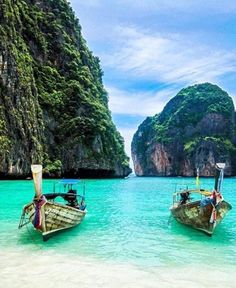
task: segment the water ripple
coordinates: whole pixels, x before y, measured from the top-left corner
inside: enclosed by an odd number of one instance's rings
[[[18,231],[17,228],[22,206],[33,197],[33,186],[31,181],[0,181],[0,247],[16,247],[32,251],[39,249],[43,251],[56,251],[67,254],[93,257],[93,258],[146,265],[162,266],[169,265],[180,265],[188,263],[203,264],[211,264],[212,260],[219,265],[223,263],[236,264],[236,247],[235,243],[236,235],[236,227],[235,222],[236,212],[233,208],[211,238],[199,232],[172,221],[168,223],[170,213],[169,208],[176,182],[182,182],[187,180],[180,178],[140,178],[135,177],[125,180],[86,180],[86,198],[88,213],[80,226],[59,235],[45,243],[42,242],[40,234],[34,231],[32,227]],[[236,202],[235,189],[236,179],[230,178],[224,181],[225,198],[234,206]],[[54,180],[45,180],[44,185],[44,191],[50,191]],[[213,184],[213,179],[203,179],[202,181],[206,188],[211,188]]]

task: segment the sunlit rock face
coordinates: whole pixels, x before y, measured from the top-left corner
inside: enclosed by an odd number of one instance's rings
[[[0,172],[0,177],[26,177],[30,172],[30,163],[38,163],[43,164],[45,176],[52,177],[68,176],[72,177],[125,177],[130,173],[129,160],[124,151],[124,141],[113,123],[108,106],[108,98],[102,82],[102,71],[97,57],[93,56],[81,34],[81,27],[71,8],[66,0],[40,0],[22,0],[16,1],[2,0],[0,10]]]
[[[196,85],[183,89],[173,98],[168,102],[161,113],[152,117],[148,117],[139,127],[132,140],[132,158],[136,175],[141,176],[195,176],[198,167],[201,176],[213,176],[215,172],[215,163],[220,162],[226,163],[225,175],[236,175],[235,158],[236,160],[235,133],[235,117],[234,106],[231,97],[224,91],[217,86],[209,83]]]

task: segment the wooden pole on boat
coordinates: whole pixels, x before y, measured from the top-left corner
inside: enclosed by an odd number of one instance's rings
[[[221,186],[223,179],[225,164],[226,163],[216,163],[216,167],[215,180],[215,188],[214,186],[215,191],[220,192],[221,188]]]
[[[42,165],[31,165],[31,169],[33,177],[34,182],[35,194],[35,199],[39,200],[42,195]],[[44,206],[41,207],[42,219],[42,231],[45,232],[46,232],[45,217],[45,213]]]
[[[197,172],[196,181],[196,186],[198,190],[200,190],[200,186],[199,173],[199,168],[197,168]]]
[[[31,165],[31,169],[33,177],[34,182],[35,194],[35,198],[39,199],[42,194],[42,165]]]

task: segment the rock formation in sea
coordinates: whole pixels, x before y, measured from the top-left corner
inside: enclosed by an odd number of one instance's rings
[[[123,140],[112,121],[110,112],[108,108],[108,97],[102,82],[102,72],[98,58],[93,55],[82,36],[79,22],[71,8],[66,0],[2,0],[0,10],[0,154],[0,177],[24,177],[30,173],[30,163],[43,163],[45,175],[52,176],[111,177],[124,177],[130,173],[128,158],[125,153]]]
[[[217,86],[209,83],[204,83],[182,89],[177,95],[168,102],[161,113],[152,117],[148,117],[139,127],[132,140],[132,157],[134,164],[135,173],[139,176],[194,176],[198,167],[201,176],[214,176],[214,166],[216,162],[226,162],[226,167],[225,174],[229,176],[236,175],[236,137],[235,114],[233,102],[231,98],[227,93]]]

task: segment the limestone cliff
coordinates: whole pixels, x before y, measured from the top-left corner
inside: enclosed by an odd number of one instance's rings
[[[234,106],[232,100],[226,92],[222,90],[217,86],[209,83],[205,83],[189,87],[181,90],[175,97],[170,100],[161,113],[152,117],[148,117],[139,127],[133,138],[132,145],[132,156],[134,164],[135,173],[139,176],[192,176],[196,175],[196,169],[199,168],[201,176],[214,176],[214,166],[216,162],[226,162],[226,175],[236,175],[235,158],[236,154],[235,139],[235,133]]]
[[[102,73],[98,58],[93,56],[81,34],[81,28],[71,8],[66,0],[0,0],[0,127],[0,177],[24,177],[30,173],[30,163],[42,163],[45,168],[44,173],[49,176],[114,177],[123,177],[130,173],[128,158],[125,154],[123,140],[112,121],[108,106],[108,98],[102,82]]]

